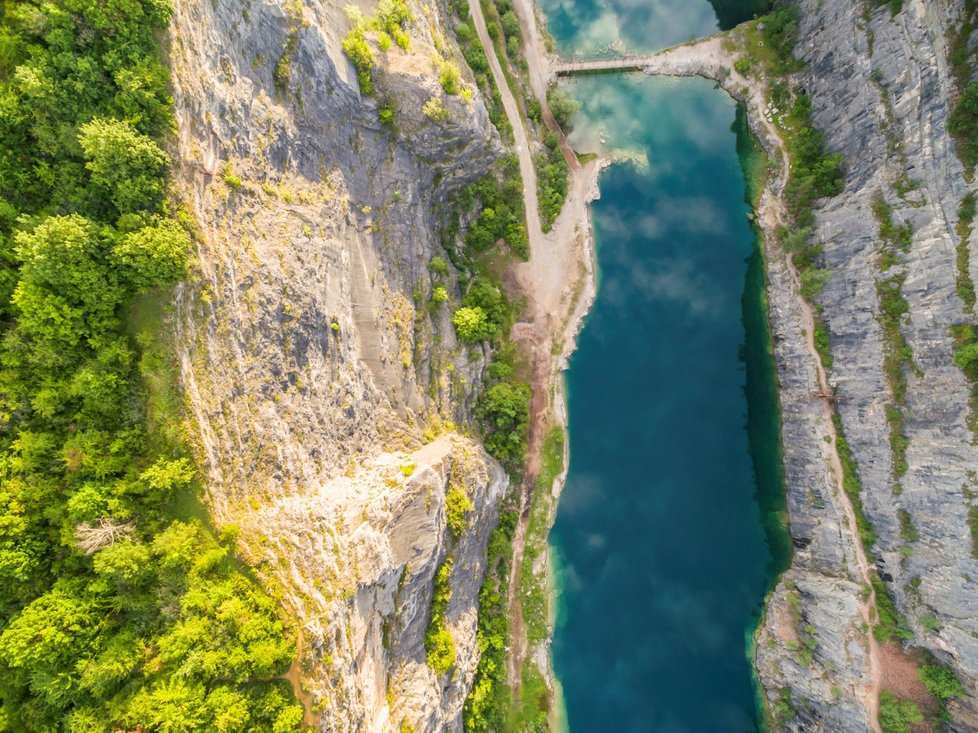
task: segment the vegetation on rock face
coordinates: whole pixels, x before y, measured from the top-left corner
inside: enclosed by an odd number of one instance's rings
[[[273,603],[236,566],[230,548],[220,544],[200,518],[194,467],[182,442],[172,368],[160,339],[163,287],[182,278],[191,237],[165,195],[167,159],[160,142],[173,126],[166,71],[155,43],[171,12],[164,0],[60,0],[0,4],[0,232],[2,337],[0,355],[0,730],[93,732],[120,729],[154,731],[263,730],[281,732],[298,729],[303,713],[281,676],[295,656]]]
[[[463,715],[463,726],[466,733],[485,733],[505,730],[506,717],[510,704],[510,691],[506,676],[506,658],[509,635],[507,596],[512,541],[517,521],[516,509],[509,509],[502,512],[498,526],[491,535],[488,548],[486,577],[479,596],[479,607],[477,641],[480,656],[470,693],[466,700]]]
[[[425,646],[428,664],[437,675],[444,675],[454,666],[456,656],[454,640],[447,626],[445,616],[451,596],[449,579],[454,565],[450,557],[438,568],[435,574],[431,607],[431,617],[425,639]]]
[[[401,49],[407,50],[410,44],[410,37],[405,27],[414,17],[404,0],[381,0],[373,16],[365,17],[358,7],[351,5],[346,7],[346,11],[351,27],[342,43],[343,50],[356,69],[361,94],[369,95],[373,93],[373,71],[375,60],[368,38],[368,33],[376,33],[378,45],[383,52],[389,49],[392,37]]]
[[[957,97],[954,102],[948,122],[949,131],[955,139],[957,154],[965,168],[966,177],[970,180],[978,160],[978,79],[973,78],[976,64],[975,51],[969,43],[978,22],[978,3],[974,0],[966,0],[961,21],[955,32],[949,35],[949,63],[955,82]]]

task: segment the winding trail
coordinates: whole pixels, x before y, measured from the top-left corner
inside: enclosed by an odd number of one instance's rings
[[[519,161],[524,190],[524,202],[526,210],[527,231],[531,254],[541,246],[542,232],[540,222],[535,169],[528,136],[519,112],[518,104],[509,87],[488,32],[486,23],[479,0],[468,0],[468,6],[480,41],[484,47],[495,83],[500,93],[504,109],[513,131],[514,143]]]
[[[543,119],[549,129],[559,134],[562,153],[571,171],[568,192],[562,209],[550,232],[545,234],[541,231],[536,176],[530,137],[491,40],[479,0],[469,0],[468,5],[478,37],[483,46],[508,119],[511,125],[523,183],[523,194],[530,254],[528,261],[516,264],[511,271],[527,301],[527,321],[514,326],[512,338],[524,345],[531,364],[531,398],[526,460],[520,490],[520,512],[514,535],[507,600],[510,620],[510,651],[507,662],[508,677],[518,700],[521,668],[526,655],[524,626],[519,593],[519,583],[532,500],[540,471],[545,433],[554,418],[551,400],[560,360],[565,356],[579,320],[594,297],[590,250],[585,243],[590,230],[586,204],[597,195],[596,178],[602,166],[595,163],[582,166],[547,105],[548,61],[533,19],[532,25],[524,25],[524,32],[534,40],[526,45],[525,54],[531,69],[531,88],[541,105]]]
[[[723,33],[705,39],[666,50],[643,60],[642,72],[648,75],[669,76],[701,76],[715,81],[733,97],[746,103],[749,118],[755,125],[755,131],[770,155],[778,159],[778,178],[766,184],[757,212],[758,220],[771,250],[784,259],[787,265],[793,292],[801,315],[807,350],[816,371],[819,401],[822,407],[826,431],[830,438],[829,463],[839,501],[847,520],[845,529],[852,547],[855,570],[870,592],[858,600],[859,612],[869,631],[866,635],[868,647],[869,677],[864,703],[869,714],[870,725],[875,733],[881,733],[878,710],[882,675],[881,650],[871,630],[877,618],[876,599],[872,584],[874,566],[869,562],[859,536],[854,507],[844,487],[844,473],[837,445],[837,434],[834,421],[833,390],[815,343],[815,308],[801,296],[801,279],[792,257],[781,249],[777,231],[790,222],[781,193],[787,184],[789,175],[789,161],[787,148],[777,126],[763,114],[767,102],[764,85],[753,84],[735,70],[734,63],[740,55],[725,48]]]
[[[554,340],[573,338],[574,317],[581,318],[593,296],[590,261],[583,265],[584,252],[572,245],[583,237],[582,225],[589,227],[586,204],[596,196],[596,178],[601,166],[592,164],[582,167],[547,105],[546,91],[556,75],[557,63],[544,46],[537,25],[533,0],[515,0],[514,6],[522,25],[531,89],[541,105],[546,126],[560,135],[560,147],[572,173],[564,208],[548,236],[541,232],[534,163],[527,130],[492,44],[479,0],[469,0],[469,8],[512,129],[523,180],[530,258],[513,269],[528,300],[530,321],[515,325],[513,336],[529,347],[532,368],[530,418],[527,457],[521,490],[520,518],[515,531],[509,587],[511,645],[508,663],[509,677],[518,696],[519,674],[526,653],[519,597],[519,573],[524,553],[531,500],[539,474],[544,433],[551,417],[550,391],[557,368],[556,350],[566,356],[572,346]],[[833,416],[832,389],[814,341],[815,312],[801,294],[800,275],[790,255],[778,246],[777,230],[790,221],[781,194],[788,182],[789,162],[786,145],[777,126],[765,117],[765,86],[751,82],[733,68],[740,54],[725,47],[726,34],[718,34],[643,57],[641,72],[655,76],[700,76],[716,82],[729,94],[745,103],[755,131],[770,155],[778,160],[778,178],[766,184],[756,215],[773,252],[785,259],[806,336],[806,348],[815,367],[826,430],[831,440],[829,452],[830,469],[845,517],[856,573],[871,590],[874,570],[859,539],[854,508],[844,488],[844,476]],[[871,631],[867,635],[869,678],[864,701],[873,731],[879,733],[878,704],[881,682],[881,652]],[[859,601],[859,613],[870,630],[878,616],[874,591]],[[569,297],[570,284],[582,277],[589,281],[584,299]]]

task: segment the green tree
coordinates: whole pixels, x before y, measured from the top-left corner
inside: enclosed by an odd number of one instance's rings
[[[480,399],[477,409],[477,414],[482,420],[485,432],[485,444],[488,451],[493,455],[509,465],[517,465],[522,462],[526,448],[526,437],[529,420],[529,402],[530,390],[527,384],[508,382],[500,382],[487,389]]]
[[[97,337],[116,327],[115,311],[122,298],[122,292],[115,275],[106,265],[104,243],[94,224],[78,214],[46,218],[30,232],[20,232],[16,238],[16,255],[21,262],[20,281],[13,294],[12,302],[20,312],[20,327],[34,337],[64,346],[74,346],[83,338]]]
[[[152,139],[138,132],[130,123],[116,119],[95,118],[81,127],[79,138],[93,186],[107,195],[120,214],[155,208],[162,199],[165,183],[164,175],[169,162],[168,157]]]
[[[142,291],[176,282],[185,277],[185,261],[191,242],[184,228],[172,220],[159,219],[152,224],[124,235],[113,249],[113,256],[120,265],[125,277],[137,290]]]
[[[521,34],[521,25],[518,16],[512,10],[508,10],[501,17],[502,26],[505,34],[508,38],[519,38]]]
[[[492,338],[496,333],[496,328],[489,320],[484,310],[478,306],[473,307],[463,306],[455,311],[452,317],[452,322],[461,340],[472,343]]]
[[[564,91],[556,87],[552,87],[548,92],[547,97],[550,110],[558,124],[566,131],[570,129],[572,119],[577,113],[580,105],[574,100]]]

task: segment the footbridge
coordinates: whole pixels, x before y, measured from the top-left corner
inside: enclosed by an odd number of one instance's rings
[[[644,54],[626,53],[614,56],[607,56],[592,58],[580,57],[568,60],[558,60],[553,64],[552,69],[557,76],[570,76],[582,74],[621,71],[641,71],[648,67],[655,66],[662,54]]]
[[[747,83],[740,75],[734,73],[733,66],[736,57],[724,47],[725,36],[715,35],[704,39],[651,53],[624,52],[613,55],[591,56],[579,56],[567,59],[554,58],[551,62],[550,72],[558,78],[592,73],[637,71],[652,75],[677,76],[703,76],[717,81],[726,80],[731,76],[737,77],[738,83]]]

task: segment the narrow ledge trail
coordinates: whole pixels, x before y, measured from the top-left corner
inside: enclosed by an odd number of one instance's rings
[[[574,256],[569,245],[586,214],[587,203],[593,197],[597,170],[593,165],[583,169],[547,104],[546,89],[553,76],[553,59],[545,50],[538,30],[532,0],[517,0],[515,7],[523,28],[531,88],[541,105],[546,126],[560,135],[560,148],[571,169],[570,191],[552,232],[544,236],[540,224],[535,170],[529,135],[490,38],[479,0],[468,0],[468,6],[512,129],[521,172],[530,252],[530,261],[518,267],[518,275],[529,301],[531,320],[521,331],[520,338],[529,342],[532,365],[530,423],[525,471],[520,491],[520,514],[514,536],[508,596],[511,630],[507,672],[515,693],[519,694],[519,675],[526,652],[518,583],[525,546],[530,504],[541,465],[543,439],[550,412],[549,395],[556,364],[548,337],[555,335],[555,319],[561,320],[566,290],[561,290],[560,276],[573,272]],[[777,244],[777,229],[788,221],[781,193],[788,181],[789,161],[786,145],[776,126],[763,115],[766,99],[763,86],[753,85],[733,68],[739,55],[724,48],[725,34],[719,34],[654,53],[642,72],[650,76],[699,76],[714,81],[730,94],[744,102],[750,118],[760,124],[764,132],[762,140],[779,161],[778,181],[766,183],[756,215],[768,242]],[[878,720],[881,671],[880,648],[871,630],[877,616],[872,569],[858,535],[854,507],[844,489],[844,474],[837,446],[831,386],[814,341],[814,309],[801,295],[799,274],[790,256],[777,247],[789,270],[794,297],[802,316],[807,350],[815,368],[827,434],[830,438],[829,461],[836,492],[847,519],[846,528],[860,579],[871,590],[859,603],[860,614],[867,626],[869,681],[865,702],[873,733],[882,733]]]
[[[769,253],[783,258],[788,269],[792,293],[801,315],[806,348],[816,373],[819,401],[822,406],[826,433],[830,439],[828,457],[836,493],[846,518],[844,530],[852,547],[855,570],[869,591],[865,598],[859,598],[859,612],[868,630],[866,634],[869,665],[868,687],[864,701],[873,733],[882,733],[878,718],[882,671],[881,652],[872,630],[878,616],[875,594],[872,584],[873,567],[868,560],[859,535],[854,507],[844,487],[844,475],[833,417],[832,389],[814,340],[815,322],[814,308],[801,295],[800,275],[790,255],[781,249],[776,231],[790,221],[781,194],[788,182],[790,160],[786,145],[777,126],[762,114],[766,103],[765,86],[753,85],[734,68],[739,55],[724,48],[724,34],[719,34],[705,39],[678,46],[653,55],[642,71],[649,76],[700,76],[714,81],[729,94],[746,105],[749,119],[760,124],[764,134],[759,136],[769,153],[779,161],[777,181],[766,183],[756,214],[767,242],[771,245]]]

